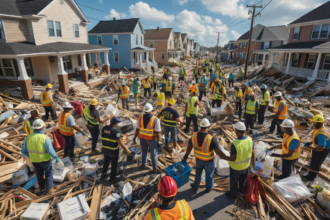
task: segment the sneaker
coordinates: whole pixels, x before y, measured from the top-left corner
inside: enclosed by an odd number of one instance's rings
[[[226,192],[226,194],[225,194],[228,199],[235,201],[236,199],[236,197],[233,197],[230,192]]]
[[[109,175],[107,174],[103,174],[100,176],[100,180],[102,180],[106,179]]]
[[[141,168],[144,169],[145,169],[146,165],[141,165]]]
[[[197,191],[198,189],[199,188],[195,188],[193,183],[192,182],[190,186],[192,186],[190,187]]]
[[[119,179],[117,178],[114,180],[110,181],[109,180],[110,184],[114,184],[118,183]]]

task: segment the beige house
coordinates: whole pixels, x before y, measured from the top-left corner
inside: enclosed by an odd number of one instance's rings
[[[182,50],[179,50],[175,49],[175,35],[172,28],[170,28],[160,29],[158,26],[157,29],[153,29],[145,30],[144,41],[144,46],[152,48],[155,48],[154,57],[155,55],[155,61],[159,64],[166,65],[170,63],[176,63],[177,61],[176,54]]]
[[[184,52],[183,45],[182,41],[181,34],[180,32],[175,32],[175,48],[178,52],[176,54],[176,59],[183,59],[184,57]]]
[[[184,33],[182,33],[181,35],[184,51],[185,49],[184,54],[185,58],[186,57],[190,56],[190,44],[188,42],[188,34]]]
[[[89,57],[89,53],[97,53],[104,52],[105,61],[104,68],[110,74],[110,66],[108,60],[108,53],[110,49],[102,46],[88,44],[87,26],[89,23],[87,19],[73,0],[0,0],[0,86],[9,87],[20,86],[22,95],[26,99],[33,99],[33,93],[31,81],[35,79],[46,81],[48,83],[59,83],[59,90],[65,93],[69,91],[68,78],[76,78],[80,73],[82,82],[88,82],[88,69],[91,65]]]

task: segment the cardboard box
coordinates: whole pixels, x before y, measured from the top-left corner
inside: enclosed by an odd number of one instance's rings
[[[12,177],[12,181],[13,185],[19,185],[27,181],[28,179],[27,169],[23,169],[23,170],[18,171],[14,173],[13,173]]]
[[[47,217],[46,216],[49,209],[49,204],[47,203],[31,203],[30,205],[22,215],[21,214],[20,220],[45,220],[49,218]]]
[[[70,199],[68,199],[57,204],[58,209],[60,217],[61,220],[68,220],[66,219],[75,220],[83,220],[87,219],[91,211],[86,201],[84,193]]]

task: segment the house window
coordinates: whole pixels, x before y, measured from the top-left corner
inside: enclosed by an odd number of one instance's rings
[[[49,37],[55,37],[55,34],[53,21],[49,20],[47,21],[48,27]]]
[[[58,37],[62,37],[61,27],[61,23],[59,21],[55,21],[56,35]]]
[[[269,42],[264,42],[264,50],[268,50],[269,48]]]
[[[309,54],[308,56],[307,65],[307,69],[313,69],[314,67],[314,66],[316,59],[316,54]]]
[[[15,75],[14,65],[13,64],[12,59],[2,59],[3,67],[5,75],[5,76],[9,76],[10,78],[10,76],[14,77]]]
[[[296,27],[298,28],[294,28],[293,36],[293,40],[298,40],[299,39],[300,31],[300,27]]]
[[[142,59],[144,61],[146,61],[147,57],[147,53],[145,52],[143,52]]]
[[[136,45],[138,45],[138,35],[136,35]]]
[[[150,47],[153,47],[154,45],[154,41],[150,41]]]
[[[113,44],[115,45],[119,45],[119,36],[117,35],[113,35]]]
[[[82,66],[81,57],[81,55],[77,55],[78,65],[78,66]]]
[[[102,45],[102,36],[98,35],[100,36],[97,36],[97,41],[98,45]]]
[[[4,31],[2,23],[2,21],[0,21],[0,39],[4,39],[5,38]]]
[[[79,25],[77,24],[72,25],[74,26],[74,34],[76,38],[79,38]]]
[[[161,59],[165,59],[165,53],[163,51],[161,54]]]
[[[323,38],[327,38],[329,33],[329,24],[324,24],[320,25],[317,25],[313,26],[312,34],[311,38],[314,39]]]
[[[298,67],[299,63],[298,65],[299,59],[299,53],[294,53],[293,59],[292,62],[292,67]]]
[[[115,63],[119,63],[119,52],[114,52],[114,61]]]
[[[64,68],[66,71],[74,69],[72,67],[72,62],[71,55],[67,55],[63,57],[63,62]]]
[[[239,43],[239,48],[241,48],[241,43]]]
[[[326,70],[330,70],[330,54],[327,54],[325,57],[324,63],[323,64],[323,68],[321,69]]]
[[[172,46],[172,41],[170,41],[170,49]]]
[[[268,58],[269,55],[265,55],[265,59],[267,62]]]
[[[34,76],[34,74],[32,66],[31,58],[24,58],[24,60],[26,71],[28,76]]]
[[[246,48],[247,43],[245,41],[244,44],[244,48]]]

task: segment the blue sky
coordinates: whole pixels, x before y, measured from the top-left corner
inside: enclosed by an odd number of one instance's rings
[[[246,5],[260,2],[261,5],[265,7],[260,16],[256,18],[255,24],[261,24],[267,26],[274,26],[285,25],[293,21],[318,6],[329,0],[229,0],[145,0],[141,1],[131,0],[123,0],[119,1],[109,0],[75,0],[81,9],[92,24],[89,26],[89,30],[99,22],[92,19],[103,20],[112,20],[114,16],[118,19],[133,18],[141,18],[144,29],[158,28],[173,28],[175,32],[188,33],[188,37],[195,40],[204,46],[216,46],[218,32],[220,31],[220,45],[222,46],[230,40],[235,40],[241,35],[249,30],[250,22]]]

